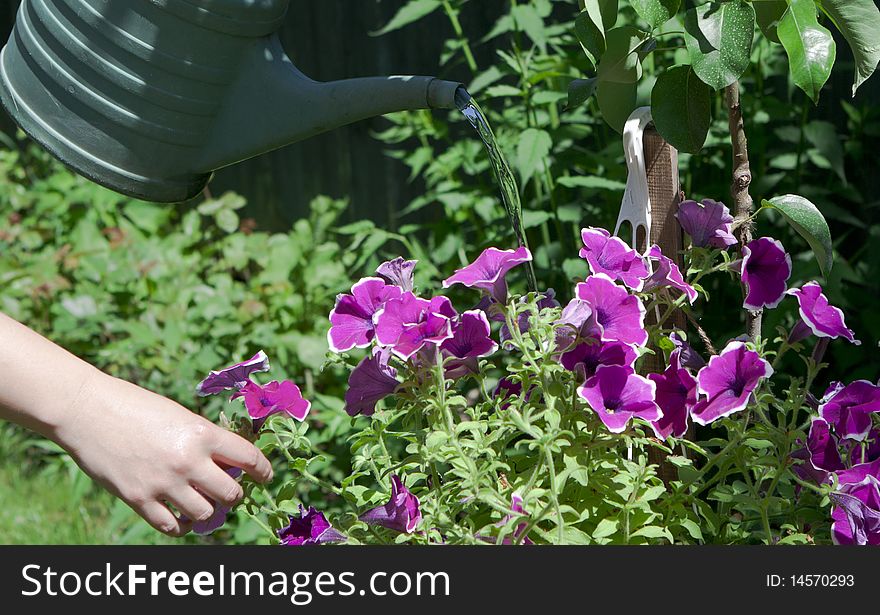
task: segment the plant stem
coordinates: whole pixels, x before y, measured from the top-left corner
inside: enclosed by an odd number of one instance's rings
[[[728,115],[728,122],[733,152],[733,167],[731,191],[734,205],[735,217],[742,222],[737,231],[737,236],[741,247],[751,241],[754,226],[751,220],[753,201],[748,189],[752,180],[749,160],[747,139],[744,127],[740,98],[739,81],[735,81],[725,88],[725,103]],[[762,310],[748,310],[747,315],[747,333],[752,340],[756,339],[761,333]]]
[[[465,58],[469,68],[472,73],[476,73],[478,68],[467,39],[464,35],[458,16],[457,11],[453,8],[448,0],[442,0],[442,4],[445,12],[451,24],[462,49]]]

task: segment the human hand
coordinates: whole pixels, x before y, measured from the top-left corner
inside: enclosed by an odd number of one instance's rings
[[[192,521],[204,521],[214,513],[214,502],[228,506],[234,506],[243,496],[242,486],[224,470],[229,467],[239,467],[259,483],[272,480],[271,464],[256,447],[244,439],[187,410],[175,402],[130,383],[109,376],[94,370],[55,428],[54,437],[87,473],[124,501],[156,529],[171,536],[181,536],[189,531]],[[188,520],[174,515],[166,503],[172,503]]]

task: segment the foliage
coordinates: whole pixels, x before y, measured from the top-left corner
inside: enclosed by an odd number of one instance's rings
[[[226,356],[243,355],[257,345],[270,351],[286,372],[304,378],[310,398],[322,400],[317,414],[329,424],[325,441],[328,455],[345,468],[349,456],[346,447],[334,436],[348,429],[337,413],[342,403],[339,370],[321,370],[326,348],[324,312],[337,293],[347,287],[350,272],[364,270],[379,247],[396,236],[364,223],[342,228],[335,224],[346,203],[323,198],[314,201],[310,218],[298,221],[288,233],[270,234],[256,230],[254,220],[239,220],[236,211],[245,203],[232,193],[175,208],[128,199],[71,174],[36,148],[22,141],[0,151],[0,309],[107,372],[163,394],[200,413],[215,418],[222,407],[219,402],[195,398],[193,384]],[[51,467],[71,462],[55,448],[38,456]],[[39,440],[29,440],[21,454],[41,451]],[[339,471],[329,464],[326,471],[336,477]]]

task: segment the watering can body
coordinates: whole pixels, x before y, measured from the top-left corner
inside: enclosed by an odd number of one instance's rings
[[[92,180],[129,196],[163,202],[183,201],[201,192],[214,170],[354,121],[400,110],[435,107],[452,108],[459,84],[428,77],[376,77],[317,83],[299,72],[284,52],[276,33],[286,15],[288,0],[23,0],[10,39],[0,54],[0,102],[21,128],[68,166]]]

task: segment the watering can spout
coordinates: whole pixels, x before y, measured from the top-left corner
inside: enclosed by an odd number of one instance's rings
[[[288,0],[154,0],[145,3],[126,0],[22,0],[12,34],[0,53],[0,102],[20,127],[64,163],[95,182],[134,197],[163,202],[184,201],[202,192],[214,170],[364,118],[407,109],[455,107],[459,84],[426,77],[384,77],[317,82],[299,72],[282,49],[277,33],[287,13]]]
[[[325,82],[314,81],[298,70],[284,52],[277,37],[273,36],[255,46],[239,72],[240,78],[225,100],[217,126],[198,164],[205,169],[217,169],[263,153],[357,121],[398,111],[436,108],[455,109],[456,92],[462,84],[425,76],[389,76],[356,78]]]

